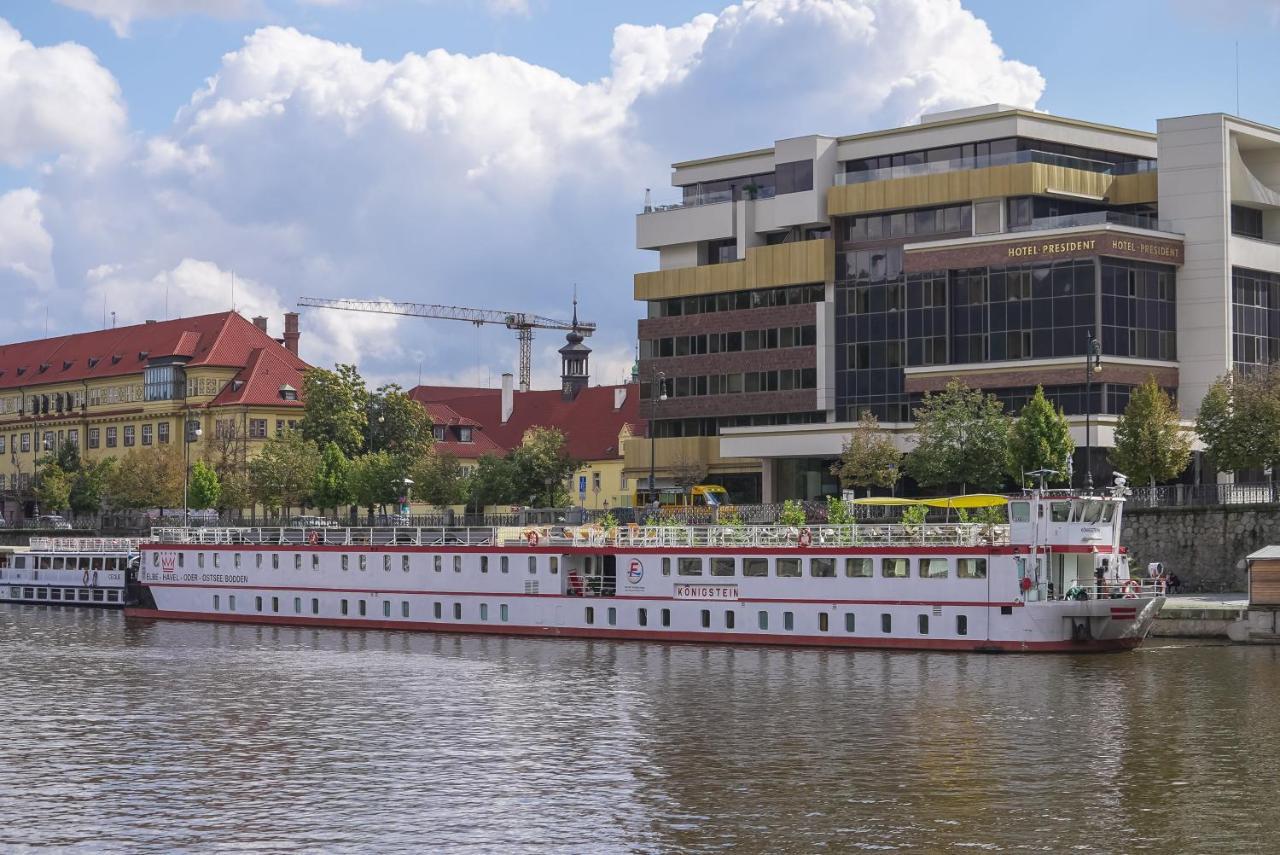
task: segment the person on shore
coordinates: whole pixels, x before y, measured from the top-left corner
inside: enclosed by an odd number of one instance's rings
[[[1176,594],[1181,592],[1181,581],[1175,572],[1170,572],[1166,581],[1166,594],[1171,595]]]

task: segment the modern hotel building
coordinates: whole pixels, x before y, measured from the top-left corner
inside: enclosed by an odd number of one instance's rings
[[[852,425],[865,409],[906,437],[914,404],[955,377],[997,395],[1014,411],[1040,386],[1069,416],[1077,447],[1085,444],[1084,413],[1093,414],[1092,446],[1107,448],[1132,390],[1150,375],[1177,397],[1184,418],[1192,419],[1209,384],[1230,370],[1280,359],[1280,130],[1223,114],[1162,119],[1155,134],[994,105],[926,116],[916,125],[843,137],[809,136],[777,141],[771,148],[676,163],[671,181],[682,195],[675,205],[647,205],[636,221],[637,246],[658,252],[658,270],[635,275],[634,296],[648,305],[639,327],[642,414],[654,413],[653,442],[628,442],[626,472],[644,478],[654,453],[660,486],[691,461],[707,465],[709,476],[746,499],[807,498],[836,491],[829,469]],[[1101,344],[1103,366],[1086,401],[1085,358],[1090,332]],[[1105,454],[1093,454],[1096,479],[1106,468]]]

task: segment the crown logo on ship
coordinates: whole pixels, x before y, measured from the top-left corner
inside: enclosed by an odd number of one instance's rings
[[[161,556],[161,566],[163,572],[174,572],[176,561],[176,556],[172,554],[166,554]]]

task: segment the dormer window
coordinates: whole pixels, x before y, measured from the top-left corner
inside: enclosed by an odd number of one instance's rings
[[[111,358],[111,364],[114,365],[119,363],[122,359],[122,355],[118,354],[113,354]]]
[[[433,427],[433,436],[436,441],[443,442],[446,437],[446,427],[438,425]]]
[[[290,385],[286,384],[279,387],[279,395],[282,400],[291,401],[298,401],[298,394],[296,389]]]
[[[38,373],[43,373],[50,368],[50,363],[41,363],[38,368]]]
[[[88,357],[88,367],[91,368],[95,367],[100,361],[100,357]]]
[[[24,375],[27,370],[25,366],[17,367],[17,374],[20,376]]]
[[[472,431],[473,431],[472,427],[467,426],[457,428],[458,441],[469,443],[473,441]]]
[[[140,351],[138,355],[139,362],[146,360],[149,355],[149,351]]]
[[[63,363],[62,370],[68,370],[73,364],[73,360],[64,360]]]

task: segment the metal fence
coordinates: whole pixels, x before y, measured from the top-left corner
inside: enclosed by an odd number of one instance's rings
[[[1272,483],[1246,484],[1173,485],[1133,488],[1127,500],[1128,506],[1142,508],[1196,506],[1214,506],[1252,504],[1280,504],[1280,482]]]

